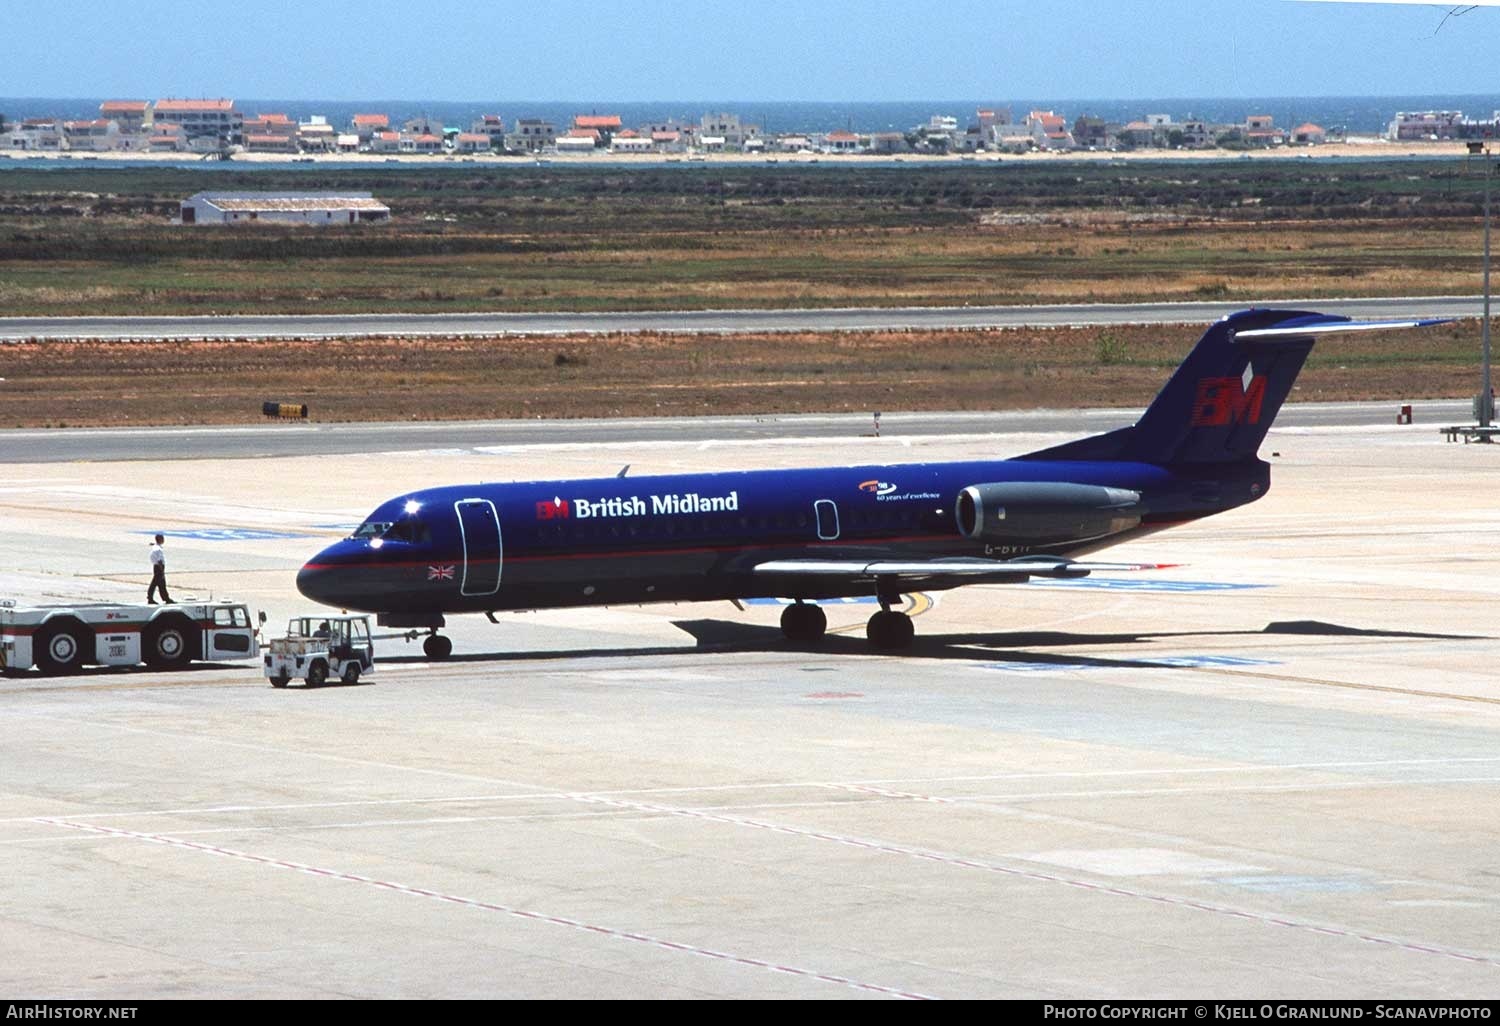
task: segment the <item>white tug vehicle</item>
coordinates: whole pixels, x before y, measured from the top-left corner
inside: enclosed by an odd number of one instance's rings
[[[88,666],[133,666],[142,662],[154,669],[179,669],[196,660],[217,661],[253,659],[258,655],[257,631],[246,604],[230,601],[191,602],[164,604],[81,603],[64,605],[22,605],[0,600],[0,671],[24,671],[35,667],[48,676],[76,673]]]
[[[286,636],[272,639],[267,644],[263,659],[264,673],[274,687],[285,688],[293,677],[302,677],[309,687],[322,686],[331,676],[348,685],[356,684],[362,675],[374,672],[374,652],[368,615],[334,615],[292,618],[289,622]]]

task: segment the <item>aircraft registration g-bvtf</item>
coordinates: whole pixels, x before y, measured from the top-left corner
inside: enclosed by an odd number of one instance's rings
[[[882,608],[868,620],[868,638],[876,649],[904,649],[913,639],[912,619],[896,608],[901,592],[1135,569],[1140,565],[1085,562],[1079,557],[1114,544],[1234,508],[1263,497],[1269,486],[1269,466],[1256,454],[1318,335],[1443,323],[1437,320],[1364,322],[1302,311],[1248,309],[1212,324],[1135,425],[1006,460],[880,465],[463,485],[410,492],[383,502],[350,537],[319,552],[297,575],[298,589],[316,602],[378,614],[381,625],[428,629],[424,648],[432,659],[451,654],[451,641],[438,633],[448,614],[562,607],[776,597],[794,600],[782,613],[782,631],[792,640],[816,641],[827,627],[816,600],[874,594]]]

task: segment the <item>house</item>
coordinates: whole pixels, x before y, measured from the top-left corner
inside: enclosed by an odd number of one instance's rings
[[[1321,127],[1312,123],[1305,123],[1292,130],[1291,141],[1297,144],[1308,145],[1320,145],[1326,142],[1326,131]]]
[[[313,116],[309,122],[297,124],[297,143],[302,150],[312,152],[331,152],[337,150],[337,131],[323,116]]]
[[[151,114],[153,126],[172,124],[181,127],[189,148],[206,150],[229,145],[239,145],[242,141],[244,116],[229,99],[158,99],[153,106]]]
[[[1063,150],[1072,149],[1075,144],[1063,118],[1052,111],[1031,111],[1027,119],[1027,125],[1031,130],[1034,143],[1039,150]]]
[[[1117,133],[1117,138],[1121,146],[1128,148],[1148,148],[1156,145],[1156,129],[1146,121],[1134,120],[1123,125]]]
[[[1102,117],[1082,115],[1074,120],[1072,132],[1075,142],[1080,148],[1103,149],[1107,147],[1109,140],[1109,126]]]
[[[1012,120],[1012,115],[1010,109],[981,109],[976,110],[976,121],[983,133],[988,134],[993,127],[998,124],[1009,124]]]
[[[245,118],[242,123],[243,134],[279,135],[293,138],[297,133],[298,125],[283,113],[271,113],[269,114],[258,114],[252,118]]]
[[[440,120],[425,114],[407,119],[403,124],[401,129],[402,133],[410,136],[431,135],[441,138],[446,128]]]
[[[493,141],[489,134],[482,132],[464,132],[457,135],[455,142],[455,151],[464,154],[472,154],[491,153]]]
[[[738,115],[730,113],[706,113],[701,118],[698,128],[699,134],[704,137],[715,137],[724,139],[723,148],[734,150],[743,149],[747,141],[759,137],[761,129],[757,126],[744,124]]]
[[[172,124],[153,124],[146,141],[146,148],[151,152],[181,152],[186,150],[188,146],[185,132],[180,125]]]
[[[140,134],[150,124],[149,102],[142,100],[107,100],[100,104],[100,118],[115,121],[123,134]]]
[[[338,153],[357,153],[360,148],[360,140],[358,134],[352,133],[341,133],[336,136],[335,143],[335,148]]]
[[[469,131],[470,134],[485,134],[490,140],[490,149],[502,148],[504,144],[505,126],[503,119],[499,115],[491,114],[486,114],[472,121]]]
[[[246,150],[253,152],[288,153],[299,153],[296,137],[281,134],[248,132],[243,137],[243,144]]]
[[[1036,146],[1030,125],[1024,124],[995,124],[991,130],[991,143],[994,148],[1003,152],[1022,153],[1031,151]]]
[[[230,224],[262,222],[320,225],[340,225],[389,220],[391,212],[389,207],[375,199],[367,192],[332,193],[328,192],[294,193],[260,192],[201,192],[180,203],[180,224]]]
[[[1387,128],[1386,137],[1392,141],[1445,140],[1458,138],[1463,134],[1462,127],[1464,117],[1461,111],[1424,111],[1420,112],[1398,112]]]
[[[927,123],[917,126],[914,130],[919,139],[919,147],[925,151],[942,153],[962,148],[967,143],[966,134],[959,131],[957,117],[941,115],[931,115]],[[1002,123],[1001,119],[997,116],[992,123],[989,137],[984,140],[987,149],[993,144],[993,128]],[[1003,123],[1008,123],[1008,116]]]
[[[64,122],[62,126],[63,139],[67,149],[76,151],[103,152],[120,148],[119,141],[121,134],[119,126],[115,121],[100,119]]]
[[[872,153],[887,155],[905,153],[909,151],[910,147],[904,134],[899,132],[883,132],[873,134],[870,138],[870,149]]]
[[[860,137],[855,133],[846,129],[839,129],[824,135],[823,140],[824,152],[848,154],[861,152]]]
[[[57,151],[63,148],[63,125],[55,118],[29,118],[14,126],[6,133],[5,144],[7,148],[20,150],[43,151]]]
[[[653,130],[650,134],[652,146],[657,152],[670,153],[679,153],[685,151],[685,146],[683,142],[681,133],[675,130]]]
[[[574,129],[561,136],[556,137],[554,144],[557,153],[584,154],[591,154],[599,145],[599,135],[595,130],[582,131]]]
[[[524,118],[518,121],[515,130],[505,135],[505,146],[507,150],[526,152],[537,152],[554,148],[557,136],[556,127],[551,123],[542,119]]]
[[[1273,117],[1269,115],[1251,115],[1246,118],[1243,128],[1242,135],[1246,142],[1258,146],[1275,146],[1285,144],[1286,136],[1284,131],[1275,127]]]
[[[350,127],[351,133],[357,136],[362,146],[369,146],[377,133],[390,130],[390,120],[388,115],[384,114],[356,113],[352,119]]]
[[[614,136],[611,147],[612,151],[618,153],[650,153],[655,152],[655,144],[652,138],[640,135],[630,130],[624,130]]]
[[[443,149],[443,138],[439,135],[428,133],[414,134],[404,131],[398,135],[398,152],[429,155],[441,153]]]
[[[615,133],[622,129],[622,121],[619,115],[576,115],[573,120],[572,128],[576,131],[591,131],[595,133],[599,146],[607,146]]]
[[[1210,126],[1207,122],[1197,119],[1191,119],[1181,123],[1179,127],[1182,134],[1182,147],[1194,149],[1201,149],[1211,147],[1214,142],[1214,136]]]
[[[242,123],[242,143],[249,152],[295,153],[299,151],[297,140],[298,125],[283,113],[270,113],[244,119]]]
[[[402,152],[401,142],[402,138],[401,133],[394,131],[387,130],[374,133],[369,142],[369,148],[371,152],[382,154],[393,154]]]

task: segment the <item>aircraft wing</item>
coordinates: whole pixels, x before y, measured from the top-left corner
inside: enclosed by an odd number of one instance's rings
[[[974,583],[1021,583],[1031,577],[1072,578],[1084,577],[1094,572],[1126,572],[1162,568],[1165,564],[1072,561],[1064,559],[1029,558],[1005,561],[974,558],[925,560],[876,560],[780,559],[757,564],[752,570],[756,573],[796,576],[873,578],[892,577],[904,579],[955,576],[970,577]]]

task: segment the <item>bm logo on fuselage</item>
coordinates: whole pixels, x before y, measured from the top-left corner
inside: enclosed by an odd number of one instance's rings
[[[536,520],[571,519],[571,510],[569,501],[558,497],[551,501],[536,502]]]
[[[897,489],[897,484],[872,479],[859,484],[859,490],[879,496],[885,496],[894,493]]]
[[[1191,422],[1193,427],[1215,427],[1246,423],[1259,424],[1266,387],[1265,376],[1257,375],[1249,378],[1248,387],[1241,377],[1212,377],[1199,379]]]

